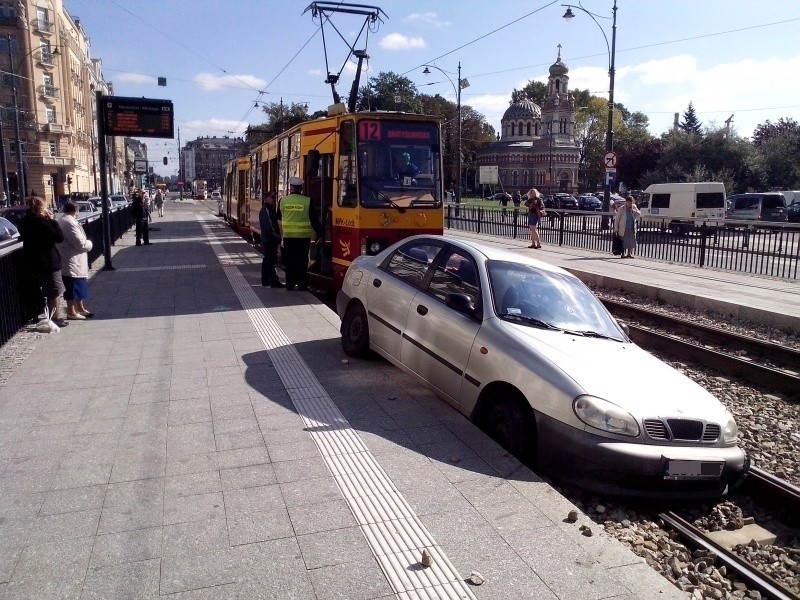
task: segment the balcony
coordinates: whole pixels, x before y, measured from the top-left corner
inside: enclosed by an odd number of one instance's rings
[[[55,31],[55,27],[54,23],[43,19],[34,19],[32,23],[34,30],[38,33],[48,35],[52,35]]]
[[[60,88],[50,85],[41,85],[37,87],[38,94],[46,100],[54,100],[60,98]]]
[[[61,167],[76,167],[76,159],[68,157],[38,156],[29,156],[25,160],[30,164]]]
[[[39,131],[45,133],[49,133],[67,135],[74,135],[74,129],[72,126],[56,123],[46,123],[39,125]]]

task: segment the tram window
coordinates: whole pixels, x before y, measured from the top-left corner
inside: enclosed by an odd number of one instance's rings
[[[352,121],[345,121],[340,124],[339,155],[339,193],[338,202],[339,206],[351,207],[357,205],[357,191],[355,165],[356,164],[354,134],[354,126]]]

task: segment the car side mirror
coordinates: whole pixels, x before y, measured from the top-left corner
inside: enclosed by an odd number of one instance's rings
[[[628,325],[624,322],[622,322],[618,321],[618,324],[626,336],[630,337],[630,331]]]
[[[462,293],[448,293],[445,298],[445,302],[446,306],[454,310],[473,316],[475,312],[475,306],[473,301],[469,295]]]

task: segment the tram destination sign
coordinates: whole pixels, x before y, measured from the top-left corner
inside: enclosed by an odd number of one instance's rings
[[[174,138],[174,112],[172,100],[126,97],[104,96],[101,100],[103,122],[106,135],[119,136],[135,136],[157,138]]]

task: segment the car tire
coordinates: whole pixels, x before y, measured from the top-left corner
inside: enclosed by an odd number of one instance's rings
[[[536,429],[532,411],[516,399],[508,398],[497,403],[492,407],[487,416],[483,428],[487,434],[505,449],[524,463],[532,467],[535,465],[536,453]]]
[[[341,340],[343,350],[348,356],[359,358],[367,356],[369,352],[369,331],[367,314],[363,306],[359,303],[355,303],[346,310],[342,323],[341,332],[342,335]]]

